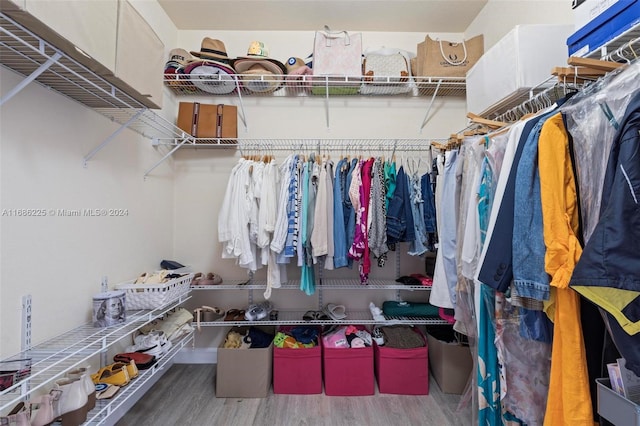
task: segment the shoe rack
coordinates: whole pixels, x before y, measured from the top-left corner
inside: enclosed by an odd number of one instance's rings
[[[31,359],[31,374],[4,390],[0,391],[0,413],[5,413],[22,401],[28,401],[31,397],[42,393],[51,388],[56,380],[64,378],[66,373],[78,366],[83,366],[96,356],[100,356],[104,365],[107,350],[114,345],[130,337],[132,333],[154,320],[162,317],[191,298],[191,294],[187,293],[155,309],[128,311],[126,321],[119,325],[103,328],[95,328],[92,323],[88,323],[32,347],[30,334],[31,326],[31,295],[23,297],[22,352],[0,361],[6,362],[23,359]],[[94,409],[88,413],[86,424],[107,425],[115,424],[162,375],[172,364],[174,358],[182,348],[193,342],[193,332],[173,344],[171,350],[166,354],[151,368],[141,371],[139,376],[110,399],[98,400]]]

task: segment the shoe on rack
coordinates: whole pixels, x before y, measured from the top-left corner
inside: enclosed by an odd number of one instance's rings
[[[111,365],[110,367],[112,372],[117,371],[123,368],[125,368],[127,371],[130,380],[136,378],[139,374],[138,368],[133,360],[132,360],[127,363],[121,362],[117,362]]]
[[[57,404],[54,404],[54,414],[55,418],[62,417],[62,426],[78,426],[86,421],[88,410],[88,398],[85,390],[83,381],[76,379],[65,378],[56,381],[54,387],[54,391],[61,391]]]
[[[40,396],[30,400],[29,402],[31,414],[31,426],[47,426],[54,422],[55,418],[54,404],[56,407],[62,392],[60,390],[52,389],[48,394]],[[91,381],[91,386],[94,386]]]
[[[79,379],[83,381],[85,390],[87,394],[88,398],[88,411],[92,410],[95,406],[96,402],[96,398],[95,385],[92,380],[89,371],[88,367],[80,367],[70,371],[65,375],[71,379]]]
[[[171,349],[172,345],[167,339],[163,331],[152,330],[147,334],[140,334],[134,337],[134,345],[129,346],[124,350],[127,352],[139,352],[154,356],[158,360]]]
[[[96,384],[96,399],[109,399],[115,395],[121,387],[115,385],[103,383]]]
[[[122,362],[127,363],[133,360],[135,363],[138,370],[145,370],[153,366],[156,361],[155,356],[147,354],[140,352],[126,352],[114,355],[114,362]]]
[[[109,366],[104,367],[94,374],[91,377],[94,384],[102,383],[111,384],[118,386],[124,386],[128,384],[131,380],[128,373],[126,366],[122,366],[118,369],[112,368],[112,365],[107,365]]]
[[[31,426],[29,411],[26,407],[24,402],[20,402],[5,416],[0,416],[0,425],[23,426]]]
[[[261,303],[250,305],[246,311],[244,316],[246,320],[251,321],[257,321],[262,320],[268,317],[270,312],[273,311],[273,307],[272,302],[266,301]]]

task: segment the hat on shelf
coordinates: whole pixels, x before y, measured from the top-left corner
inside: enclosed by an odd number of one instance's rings
[[[191,51],[192,55],[199,58],[203,60],[212,60],[221,62],[227,64],[232,64],[232,59],[228,57],[225,45],[221,40],[205,37],[201,43],[201,47],[200,51]]]
[[[269,48],[263,43],[258,41],[254,41],[249,45],[247,56],[237,58],[234,62],[234,67],[237,73],[241,75],[244,87],[251,91],[264,93],[276,90],[280,85],[278,76],[286,73],[286,66],[279,61],[269,58]]]
[[[287,75],[285,78],[287,82],[288,90],[295,88],[300,88],[307,89],[311,87],[311,79],[306,79],[302,76],[311,76],[313,73],[311,68],[305,64],[303,59],[296,57],[290,57],[286,63]]]
[[[177,74],[184,74],[184,67],[194,60],[191,54],[184,49],[180,48],[170,50],[168,61],[165,63],[164,74],[165,80],[167,80],[167,84],[174,86],[180,86],[187,83],[186,81],[177,81],[178,77]]]
[[[298,57],[290,57],[287,61],[285,65],[286,67],[287,74],[291,74],[294,71],[299,69],[300,68],[306,67],[304,60]]]
[[[193,85],[203,91],[214,94],[228,94],[232,92],[236,89],[236,78],[234,70],[228,65],[215,61],[203,60],[205,61],[195,61],[188,64],[183,70],[184,74],[188,74],[191,82]]]
[[[180,69],[186,66],[190,62],[195,60],[189,52],[184,49],[180,48],[176,48],[171,50],[169,54],[169,58],[165,65],[165,73],[167,73],[167,70],[174,69]]]

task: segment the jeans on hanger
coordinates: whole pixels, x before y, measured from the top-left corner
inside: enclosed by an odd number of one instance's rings
[[[421,187],[421,183],[417,175],[411,176],[407,175],[407,181],[409,190],[411,206],[411,211],[414,221],[414,231],[415,237],[407,254],[414,256],[421,256],[428,250],[425,244],[427,240],[424,221],[423,202]]]

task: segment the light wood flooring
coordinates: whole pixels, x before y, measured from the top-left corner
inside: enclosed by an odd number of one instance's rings
[[[215,365],[203,364],[180,364],[171,367],[150,391],[146,393],[126,415],[118,422],[116,426],[173,426],[177,425],[272,426],[286,425],[369,426],[471,426],[472,416],[469,406],[459,410],[460,395],[442,394],[432,376],[428,396],[406,396],[377,393],[373,396],[343,397],[320,395],[283,395],[270,393],[267,398],[250,399],[240,398],[215,398]]]

